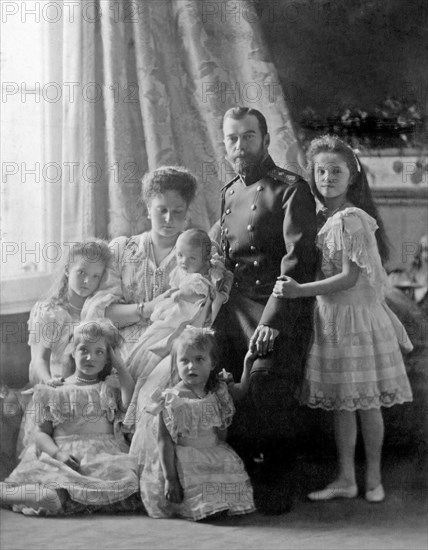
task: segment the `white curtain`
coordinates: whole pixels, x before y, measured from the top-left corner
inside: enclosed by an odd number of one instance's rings
[[[63,179],[59,188],[48,188],[48,200],[52,230],[57,233],[60,225],[61,241],[71,241],[95,234],[106,238],[139,232],[149,226],[139,199],[141,177],[147,171],[164,164],[183,165],[194,172],[200,183],[200,191],[192,212],[192,224],[207,229],[217,218],[219,210],[219,188],[232,176],[225,163],[221,129],[222,116],[229,107],[238,103],[260,109],[267,118],[272,140],[271,153],[276,163],[296,169],[297,146],[287,107],[283,98],[277,73],[271,61],[251,2],[233,2],[228,5],[236,10],[225,17],[222,12],[226,3],[201,0],[125,0],[121,3],[83,0],[74,11],[74,22],[64,20],[62,26],[51,24],[46,45],[47,64],[56,82],[71,83],[65,91],[62,112],[52,111],[53,123],[47,125],[49,132],[49,156],[59,160],[63,170]]]

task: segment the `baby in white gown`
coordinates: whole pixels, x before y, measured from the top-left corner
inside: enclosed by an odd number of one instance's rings
[[[158,302],[150,318],[152,323],[140,338],[125,361],[136,383],[133,399],[125,423],[128,427],[132,427],[138,394],[148,377],[162,360],[170,353],[173,341],[178,337],[187,325],[198,327],[210,327],[220,306],[227,301],[233,280],[233,274],[225,269],[223,262],[217,254],[212,254],[212,243],[206,232],[198,229],[190,229],[181,234],[176,243],[177,266],[170,275],[171,289],[164,293],[164,299]]]

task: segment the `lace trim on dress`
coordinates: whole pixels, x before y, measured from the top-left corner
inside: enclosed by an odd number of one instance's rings
[[[371,282],[386,284],[386,277],[379,254],[375,237],[375,232],[378,228],[376,221],[361,209],[354,207],[348,207],[328,219],[318,235],[317,244],[322,251],[324,259],[341,264],[341,252],[345,250],[349,259],[356,263],[367,276]]]
[[[174,389],[168,389],[161,393],[156,391],[151,396],[152,403],[146,407],[146,411],[155,414],[162,411],[166,427],[170,433],[173,440],[177,441],[178,436],[193,438],[198,438],[201,429],[217,428],[221,429],[225,429],[231,425],[232,419],[235,412],[233,401],[227,389],[227,385],[223,381],[215,392],[210,393],[204,398],[200,400],[190,399],[178,396],[178,390]]]
[[[79,386],[72,384],[61,386],[55,388],[45,385],[39,384],[34,387],[35,416],[36,422],[39,425],[47,421],[53,422],[54,427],[64,422],[69,422],[85,413],[88,417],[95,416],[105,415],[110,422],[114,421],[120,397],[119,383],[114,375],[110,375],[104,381],[94,385],[88,386]]]
[[[401,404],[409,402],[413,399],[405,392],[396,389],[390,392],[385,391],[377,395],[369,395],[361,396],[361,395],[341,397],[336,395],[332,396],[325,395],[322,391],[315,395],[311,395],[304,403],[311,408],[321,408],[328,411],[335,410],[345,410],[349,411],[364,410],[383,407],[391,407],[397,404]]]

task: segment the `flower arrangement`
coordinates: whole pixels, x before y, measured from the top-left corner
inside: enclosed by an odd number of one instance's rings
[[[371,110],[352,106],[327,116],[321,116],[310,107],[304,110],[300,118],[300,130],[299,137],[305,149],[313,137],[326,133],[333,133],[338,135],[354,148],[362,152],[375,149],[397,148],[402,149],[409,148],[426,149],[428,142],[428,117],[416,103],[404,102],[388,97],[385,101]]]

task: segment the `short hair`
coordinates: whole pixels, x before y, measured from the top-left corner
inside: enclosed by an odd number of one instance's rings
[[[212,391],[216,390],[219,384],[219,380],[217,370],[220,364],[220,349],[215,337],[215,332],[211,329],[195,327],[188,325],[178,337],[173,342],[171,353],[171,362],[172,372],[171,379],[176,378],[177,368],[177,354],[179,345],[186,343],[192,347],[202,350],[208,350],[213,367],[206,385],[206,391]]]
[[[185,231],[179,235],[178,239],[183,240],[193,247],[197,246],[202,249],[203,260],[207,260],[211,259],[212,242],[209,236],[204,230],[192,228]]]
[[[106,344],[114,348],[118,346],[122,340],[122,338],[118,329],[108,318],[99,318],[93,320],[85,321],[78,324],[73,331],[73,339],[74,343],[81,340],[87,340],[95,343],[98,339],[103,338],[106,340]]]
[[[71,349],[75,349],[78,343],[82,341],[95,342],[104,337],[108,350],[108,359],[104,368],[98,375],[99,380],[103,380],[111,373],[112,365],[109,348],[115,349],[123,340],[117,327],[107,318],[101,318],[79,323],[74,329],[71,343],[70,344]]]
[[[146,204],[150,204],[151,199],[155,196],[164,194],[168,191],[174,191],[178,193],[188,205],[194,200],[198,184],[196,178],[191,172],[184,168],[179,166],[162,166],[146,174],[142,180],[142,198]]]
[[[236,106],[229,109],[224,115],[223,120],[223,125],[226,118],[231,118],[235,120],[240,120],[246,116],[249,115],[255,116],[257,119],[259,124],[259,128],[263,138],[268,132],[266,119],[263,114],[259,111],[253,108],[249,107]]]

